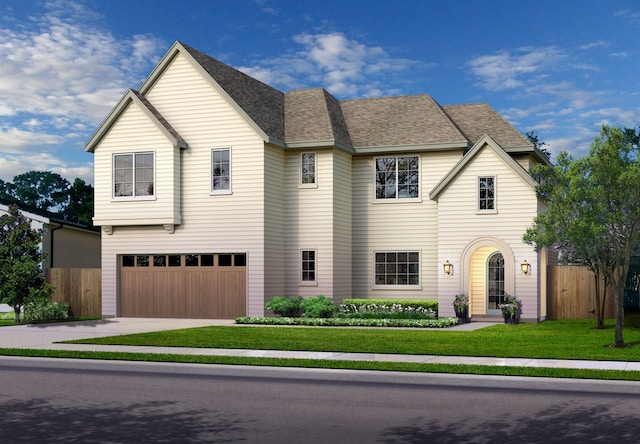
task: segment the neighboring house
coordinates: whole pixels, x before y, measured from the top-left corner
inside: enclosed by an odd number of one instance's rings
[[[546,258],[522,242],[522,235],[541,208],[528,170],[533,164],[549,160],[486,103],[442,106],[426,95],[340,101],[320,87],[283,93],[180,42],[175,43],[138,90],[128,90],[85,146],[95,157],[95,224],[102,227],[103,316],[208,317],[262,316],[265,303],[277,295],[324,295],[339,303],[344,298],[438,298],[441,316],[454,315],[451,303],[456,293],[469,292],[473,319],[499,314],[497,305],[505,291],[523,299],[523,320],[546,319]]]
[[[17,204],[21,213],[31,221],[32,229],[44,229],[42,248],[46,255],[43,265],[43,269],[50,268],[100,268],[101,254],[101,237],[99,228],[94,227],[84,224],[66,220],[60,214],[42,210],[9,200],[0,198],[0,215],[8,213],[8,205]]]

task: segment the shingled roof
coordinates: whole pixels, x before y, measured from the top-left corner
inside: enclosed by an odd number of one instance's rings
[[[281,141],[285,141],[284,118],[284,93],[201,52],[187,45],[181,44],[188,52],[246,113],[266,134],[275,139]]]
[[[182,53],[200,68],[202,73],[209,76],[214,86],[227,96],[255,129],[261,132],[266,141],[282,146],[299,148],[323,146],[336,146],[362,153],[384,147],[419,147],[423,149],[468,149],[486,133],[505,150],[512,148],[535,152],[533,145],[486,103],[441,106],[427,94],[339,101],[323,88],[302,89],[284,93],[181,42],[176,42],[140,88],[140,92],[130,90],[86,145],[86,149],[92,151],[106,130],[118,117],[117,111],[126,103],[127,95],[139,102],[166,132],[180,144],[186,146],[179,134],[144,96],[177,53]]]

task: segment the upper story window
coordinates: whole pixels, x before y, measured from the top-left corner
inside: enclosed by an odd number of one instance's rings
[[[231,194],[231,151],[228,147],[223,149],[213,149],[211,152],[211,192],[214,194]]]
[[[316,185],[316,157],[315,153],[301,153],[301,165],[300,172],[301,170],[300,183],[302,185]]]
[[[478,208],[480,211],[491,210],[496,210],[495,201],[495,177],[491,176],[487,177],[479,177],[479,204]]]
[[[419,156],[407,156],[405,157],[381,157],[375,159],[375,178],[376,182],[375,199],[410,199],[419,197]]]
[[[118,154],[113,155],[113,194],[114,198],[127,197],[140,198],[154,196],[154,152],[142,152],[140,153]]]

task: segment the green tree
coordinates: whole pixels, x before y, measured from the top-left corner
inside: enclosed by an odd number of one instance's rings
[[[18,175],[13,178],[12,194],[16,199],[25,204],[47,211],[62,211],[69,203],[69,192],[70,185],[68,180],[56,173],[41,171],[29,171],[29,172]]]
[[[539,149],[547,159],[551,159],[551,153],[548,149],[543,147],[547,144],[545,142],[541,141],[536,130],[532,130],[524,133],[525,137],[533,144],[535,148]]]
[[[575,260],[579,260],[601,273],[612,289],[616,308],[616,324],[614,346],[624,347],[623,329],[624,325],[623,295],[631,256],[640,248],[640,165],[636,148],[638,136],[634,130],[615,128],[603,126],[599,136],[595,140],[588,156],[574,161],[565,153],[560,156],[557,165],[550,167],[540,167],[536,172],[541,182],[538,188],[538,195],[547,201],[548,211],[536,218],[533,226],[528,229],[524,236],[525,242],[533,243],[538,250],[544,246],[551,246]]]
[[[65,209],[62,211],[66,218],[79,221],[89,225],[91,225],[92,221],[94,198],[94,191],[92,186],[85,183],[81,178],[76,178],[68,192],[69,198],[69,202]]]
[[[51,287],[45,282],[42,272],[41,265],[44,255],[40,248],[42,241],[42,230],[32,229],[30,221],[20,213],[16,205],[10,205],[7,214],[0,215],[0,301],[13,307],[15,314],[15,321],[19,322],[22,309],[27,302],[35,299],[50,296]]]

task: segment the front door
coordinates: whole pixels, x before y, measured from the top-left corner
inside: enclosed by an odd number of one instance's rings
[[[505,274],[504,269],[504,260],[503,255],[499,252],[495,252],[488,257],[487,264],[487,314],[492,315],[499,315],[501,312],[499,305],[503,303],[504,299],[504,278]]]

